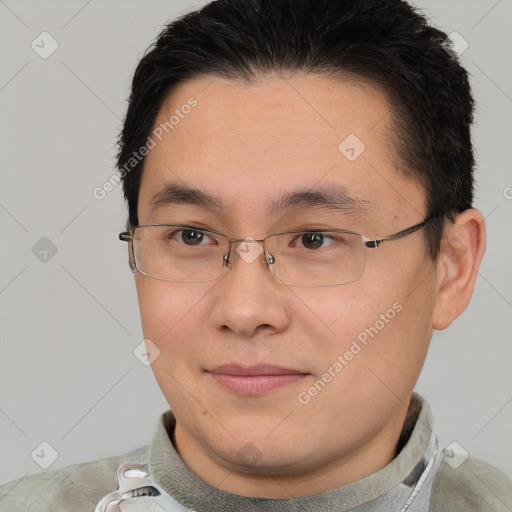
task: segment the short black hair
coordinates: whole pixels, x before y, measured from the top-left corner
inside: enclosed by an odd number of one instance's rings
[[[473,118],[474,104],[467,74],[454,53],[446,49],[447,34],[430,25],[424,15],[403,0],[217,0],[168,24],[142,58],[135,71],[127,113],[119,140],[118,165],[129,210],[128,227],[138,226],[137,206],[144,159],[131,160],[134,164],[128,168],[126,164],[137,150],[146,143],[160,108],[171,87],[181,82],[203,76],[216,76],[249,83],[256,82],[267,75],[311,73],[370,81],[384,91],[392,106],[392,123],[398,171],[417,179],[425,189],[427,206],[426,217],[441,217],[440,221],[427,226],[425,233],[431,257],[435,260],[439,254],[445,218],[472,207],[474,158],[470,131]]]

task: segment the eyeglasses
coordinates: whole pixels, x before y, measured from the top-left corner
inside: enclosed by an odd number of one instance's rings
[[[230,268],[234,261],[233,249],[236,245],[237,254],[249,264],[261,257],[275,280],[288,286],[307,287],[322,287],[342,285],[360,280],[364,271],[367,249],[377,248],[385,242],[401,239],[421,229],[441,217],[434,217],[396,233],[379,239],[370,239],[359,233],[343,230],[327,230],[293,231],[269,235],[261,240],[247,239],[232,239],[220,233],[184,225],[156,224],[136,226],[131,232],[119,233],[119,239],[130,243],[130,268],[134,273],[136,269],[142,274],[159,280],[190,283],[216,280]]]

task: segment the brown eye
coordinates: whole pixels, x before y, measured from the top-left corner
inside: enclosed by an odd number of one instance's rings
[[[304,232],[299,234],[294,238],[292,242],[292,246],[301,249],[306,249],[312,252],[316,252],[320,249],[326,249],[335,243],[335,241],[332,235],[327,233],[310,231],[311,232]]]
[[[304,247],[308,249],[317,249],[323,245],[324,239],[324,235],[319,233],[311,233],[307,232],[309,233],[305,233],[301,236],[301,240]]]
[[[203,241],[205,234],[204,232],[197,230],[189,229],[181,230],[181,240],[187,245],[199,245]]]

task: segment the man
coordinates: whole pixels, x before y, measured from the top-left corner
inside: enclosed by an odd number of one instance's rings
[[[120,143],[119,164],[129,211],[128,230],[119,237],[128,243],[129,262],[135,278],[146,345],[154,373],[171,410],[162,415],[151,446],[123,455],[34,476],[2,486],[1,510],[69,510],[276,511],[504,511],[512,508],[512,484],[503,472],[471,457],[457,464],[444,461],[461,454],[443,452],[436,438],[428,404],[413,390],[425,359],[433,330],[446,328],[468,306],[485,246],[484,219],[472,206],[474,162],[470,138],[473,104],[466,73],[446,46],[446,34],[427,25],[426,20],[401,0],[219,0],[170,24],[138,65]]]

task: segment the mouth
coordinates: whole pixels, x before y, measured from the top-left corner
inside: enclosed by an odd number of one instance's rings
[[[235,364],[230,364],[217,367],[206,371],[217,383],[235,393],[244,396],[253,396],[266,394],[277,389],[297,382],[310,375],[302,371],[271,365],[260,365],[247,367]]]

